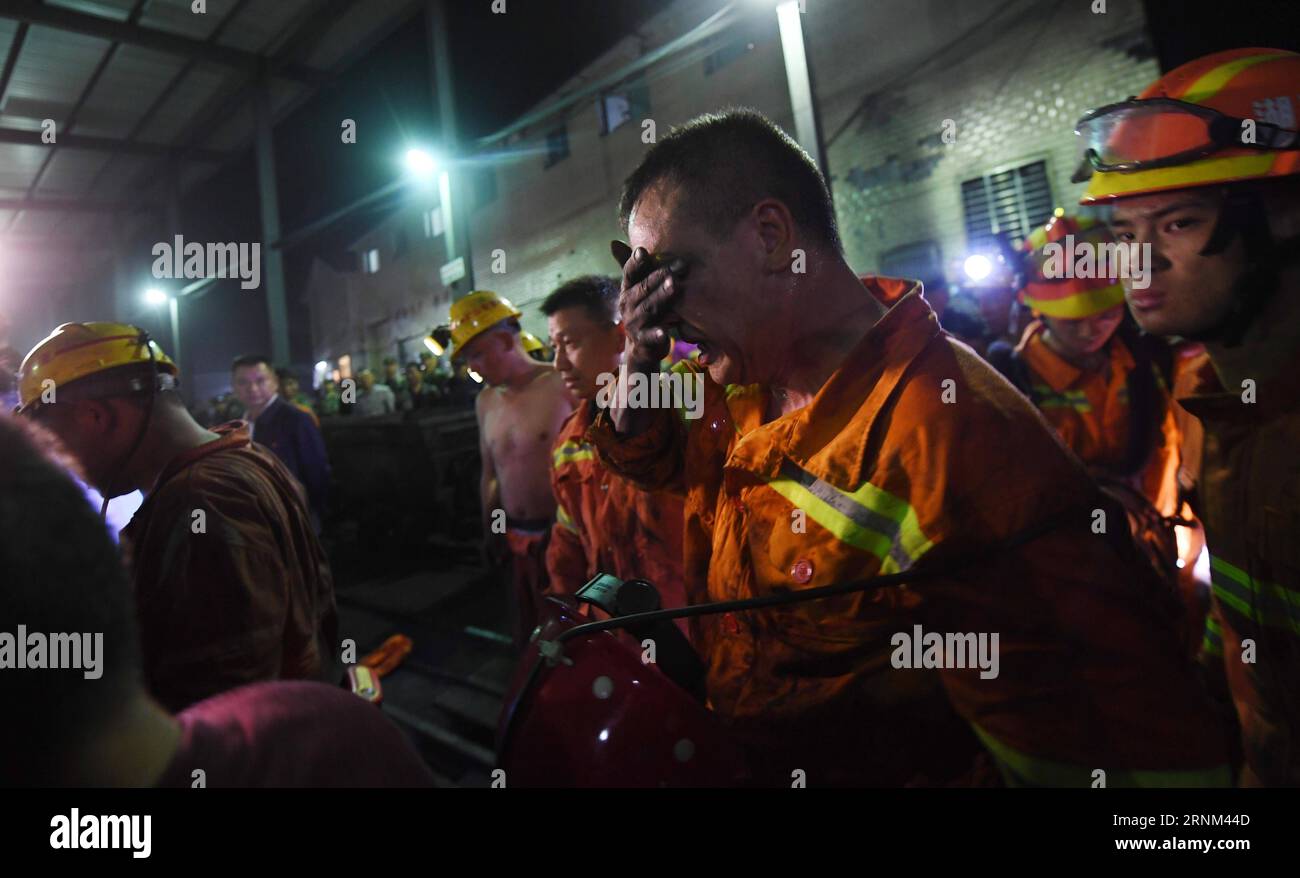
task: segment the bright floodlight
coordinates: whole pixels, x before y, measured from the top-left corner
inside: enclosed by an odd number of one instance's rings
[[[152,287],[145,290],[144,295],[146,304],[156,307],[166,304],[169,299],[168,295],[162,290],[156,287]]]
[[[966,274],[971,280],[978,281],[985,279],[991,274],[993,266],[991,260],[985,256],[980,254],[976,254],[968,257],[965,261],[963,267]]]
[[[405,153],[405,164],[408,171],[415,177],[422,180],[431,180],[437,171],[437,162],[433,155],[424,150],[412,148]]]

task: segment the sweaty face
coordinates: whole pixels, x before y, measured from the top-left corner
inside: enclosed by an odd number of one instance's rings
[[[460,362],[481,376],[487,384],[495,386],[504,383],[509,372],[511,360],[515,353],[515,337],[512,332],[503,329],[487,330],[470,340],[465,346]]]
[[[1043,319],[1057,343],[1067,354],[1081,356],[1094,353],[1102,349],[1115,333],[1123,319],[1123,305],[1116,306],[1093,316],[1077,319],[1067,319],[1044,317]]]
[[[766,255],[761,238],[746,218],[720,237],[680,208],[680,189],[655,185],[640,197],[629,219],[629,243],[668,260],[683,257],[690,270],[664,324],[678,339],[700,346],[700,363],[706,367],[712,379],[722,385],[753,383],[766,379],[764,349],[770,354],[782,334],[774,319],[773,303],[761,293],[766,277],[761,269]]]
[[[555,351],[555,367],[562,377],[567,388],[574,397],[584,400],[594,398],[599,387],[598,380],[602,373],[616,374],[619,363],[619,355],[623,348],[623,335],[618,326],[608,322],[598,322],[584,307],[568,307],[560,310],[548,317],[550,339]]]
[[[56,435],[65,448],[80,464],[89,484],[102,493],[111,488],[110,481],[121,481],[121,472],[114,474],[113,469],[124,452],[119,436],[138,428],[138,421],[130,418],[132,412],[128,406],[104,402],[57,402],[39,407],[36,413],[36,419],[40,425]],[[130,490],[118,484],[116,490]]]
[[[1160,335],[1194,336],[1211,329],[1228,315],[1233,301],[1233,286],[1246,268],[1241,240],[1234,240],[1224,251],[1211,255],[1201,255],[1219,218],[1221,196],[1193,189],[1129,198],[1117,202],[1111,223],[1112,233],[1120,243],[1151,244],[1150,286],[1145,289],[1133,289],[1131,278],[1124,280],[1128,302],[1139,325],[1146,331]]]
[[[278,391],[278,381],[274,373],[266,363],[259,363],[254,366],[241,366],[235,369],[232,378],[232,388],[235,395],[248,410],[258,410],[266,406]]]

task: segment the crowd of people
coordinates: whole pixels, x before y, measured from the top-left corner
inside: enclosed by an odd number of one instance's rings
[[[353,379],[355,395],[348,399],[339,381],[327,374],[316,388],[305,391],[297,376],[287,367],[274,368],[282,398],[315,418],[318,424],[321,418],[357,416],[362,417],[411,412],[420,413],[439,408],[470,405],[480,386],[463,369],[439,370],[436,357],[424,351],[419,362],[409,360],[402,369],[394,357],[383,359],[383,377],[379,380],[372,369],[362,368]],[[243,417],[247,409],[233,390],[213,397],[195,411],[196,418],[205,425],[212,426]]]
[[[782,129],[754,110],[700,116],[653,143],[625,182],[618,210],[627,239],[610,245],[619,273],[566,279],[541,302],[555,359],[538,358],[510,300],[480,289],[451,304],[450,359],[472,387],[480,441],[483,560],[511,582],[516,647],[531,650],[550,615],[598,618],[618,605],[578,593],[597,574],[651,583],[663,608],[718,606],[681,622],[701,679],[678,681],[736,745],[739,783],[786,786],[801,771],[810,785],[1203,786],[1300,785],[1300,401],[1289,371],[1300,362],[1300,135],[1269,112],[1300,90],[1300,54],[1248,48],[1205,57],[1168,73],[1137,98],[1100,109],[1081,120],[1091,174],[1079,209],[1062,209],[1025,241],[981,292],[946,297],[914,280],[858,274],[847,264],[831,198],[818,166]],[[175,366],[146,334],[126,324],[63,324],[24,358],[18,377],[20,422],[1,423],[0,561],[20,580],[0,593],[0,615],[57,630],[105,631],[117,661],[106,685],[71,671],[20,693],[20,734],[44,750],[4,747],[6,776],[37,783],[181,784],[201,753],[210,783],[427,783],[419,760],[374,708],[335,690],[342,672],[331,576],[318,537],[329,477],[317,420],[342,413],[329,388],[312,404],[262,356],[238,357],[231,366],[237,419],[205,426],[181,405]],[[584,778],[617,785],[621,768],[595,758],[607,736],[633,736],[648,760],[681,744],[675,726],[626,728],[612,699],[601,737],[559,734],[545,743],[557,785],[579,764]],[[430,370],[392,360],[358,374],[354,418],[418,409]],[[107,498],[140,489],[147,499],[123,534],[124,569],[64,469],[70,467]],[[1149,284],[1129,274],[1059,273],[1049,254],[1132,244],[1143,248]],[[991,645],[991,657],[920,647],[930,637]],[[1224,134],[1256,116],[1264,137],[1246,142]],[[635,698],[650,698],[659,677],[640,674]],[[1194,575],[1203,544],[1209,550],[1208,584]],[[540,698],[519,710],[557,709]],[[34,562],[42,545],[58,563]]]

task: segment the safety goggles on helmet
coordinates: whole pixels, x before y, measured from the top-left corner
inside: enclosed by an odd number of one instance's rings
[[[1120,171],[1127,172],[1181,165],[1226,149],[1300,150],[1300,133],[1268,122],[1233,117],[1201,105],[1168,98],[1130,100],[1101,107],[1084,115],[1076,125],[1075,133],[1086,139],[1085,157],[1096,170],[1104,172]],[[1253,124],[1253,138],[1243,138]]]

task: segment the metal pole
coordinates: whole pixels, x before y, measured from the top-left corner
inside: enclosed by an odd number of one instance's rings
[[[171,295],[169,299],[172,345],[171,356],[179,369],[181,362],[181,339],[179,325],[179,295]]]
[[[274,154],[273,121],[267,80],[265,75],[254,90],[253,100],[256,130],[256,155],[261,223],[262,227],[264,271],[263,277],[271,342],[271,357],[277,365],[286,365],[291,361],[282,250],[269,245],[280,239],[280,223]]]
[[[463,166],[457,162],[460,147],[454,95],[454,87],[448,40],[448,21],[446,11],[446,0],[429,0],[427,15],[429,31],[428,44],[433,63],[433,88],[439,111],[443,157],[449,165],[447,172],[447,185],[441,187],[444,214],[445,237],[448,261],[454,261],[457,256],[464,256],[465,274],[463,281],[454,285],[457,292],[475,289],[469,230],[470,207]]]
[[[796,139],[806,152],[817,162],[829,186],[829,170],[822,141],[819,122],[814,102],[811,77],[806,51],[801,16],[801,0],[787,0],[777,7],[777,11],[788,84],[796,131]]]
[[[177,235],[182,234],[181,181],[177,163],[173,160],[168,162],[167,172],[168,176],[168,190],[165,204],[166,232],[167,239],[173,239]],[[184,290],[171,290],[169,296],[169,306],[171,325],[171,356],[184,375],[184,369],[181,359],[181,344],[179,314],[179,299]]]

